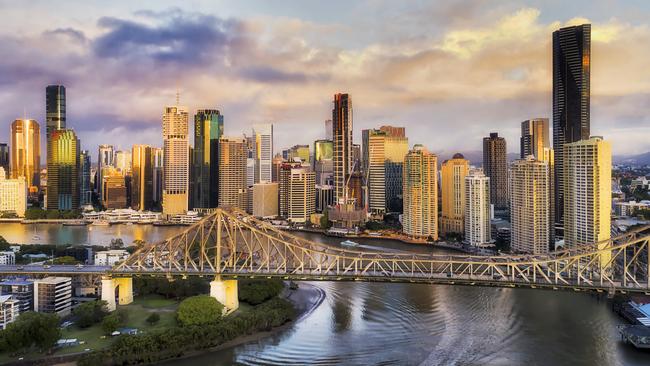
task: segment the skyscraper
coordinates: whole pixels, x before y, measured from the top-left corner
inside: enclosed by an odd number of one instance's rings
[[[403,229],[404,233],[409,236],[419,238],[429,238],[433,240],[438,240],[438,208],[437,169],[437,155],[428,152],[422,145],[415,145],[411,151],[405,156],[403,183],[404,190],[403,195],[404,202]]]
[[[403,199],[402,195],[403,189],[403,169],[404,159],[409,150],[408,139],[406,136],[404,127],[381,126],[380,131],[386,132],[384,150],[385,158],[384,162],[385,176],[385,190],[386,210],[389,212],[403,212]]]
[[[214,208],[218,206],[219,178],[218,148],[219,142],[219,138],[223,135],[224,125],[224,118],[220,111],[215,109],[206,109],[202,110],[198,110],[194,117],[194,140],[193,179],[194,183],[193,188],[193,208]]]
[[[590,92],[591,24],[584,24],[576,26],[566,27],[553,32],[553,147],[556,157],[554,178],[555,182],[555,224],[561,233],[564,214],[564,189],[563,185],[564,177],[563,148],[564,144],[576,142],[582,140],[588,139],[590,135]]]
[[[310,154],[310,150],[309,145],[293,145],[287,152],[287,161],[294,161],[298,158],[303,165],[308,165],[311,163]]]
[[[339,93],[334,95],[332,117],[333,133],[333,150],[334,156],[333,160],[334,170],[334,176],[335,196],[337,200],[347,198],[347,184],[348,178],[352,171],[353,117],[352,101],[349,95]]]
[[[549,122],[547,118],[538,118],[527,120],[521,123],[520,154],[520,158],[524,159],[531,154],[535,159],[542,160],[544,153],[544,149],[550,148],[549,129]]]
[[[24,217],[26,208],[26,204],[27,190],[24,175],[14,179],[5,179],[6,174],[3,167],[0,167],[0,213],[5,212],[10,212],[15,214],[19,217]]]
[[[4,168],[5,174],[5,178],[9,177],[10,169],[9,171],[10,161],[10,157],[9,148],[7,143],[0,143],[0,167]]]
[[[503,137],[499,137],[497,133],[490,133],[490,136],[483,139],[483,168],[486,176],[490,178],[490,201],[494,204],[497,209],[508,209],[508,199],[507,158],[506,141]]]
[[[333,140],[333,121],[329,119],[324,122],[325,126],[325,139],[330,141]]]
[[[188,210],[189,166],[188,125],[188,113],[185,107],[177,106],[169,106],[165,108],[162,120],[163,134],[164,163],[163,172],[163,215],[167,216],[180,214],[184,214]]]
[[[386,187],[385,174],[385,142],[386,132],[375,129],[367,129],[362,130],[363,158],[365,178],[366,185],[368,210],[370,214],[376,217],[382,217],[386,211],[386,202],[385,191]]]
[[[544,254],[548,252],[553,226],[551,219],[551,214],[550,184],[549,165],[546,161],[536,160],[533,155],[528,155],[526,159],[515,160],[511,165],[509,182],[510,186],[511,218],[511,246],[512,250],[519,253],[537,254]]]
[[[287,163],[282,166],[280,173],[280,215],[287,218],[290,222],[297,222],[304,223],[309,221],[311,214],[315,213],[315,201],[316,197],[315,184],[315,173],[307,166],[303,166],[299,163]]]
[[[51,151],[52,147],[51,138],[50,136],[53,131],[64,129],[66,128],[66,91],[64,85],[50,85],[46,87],[46,150],[47,154],[46,159],[46,164],[48,175],[48,186],[50,182],[50,172],[56,170],[57,168],[52,160],[53,152]]]
[[[125,150],[120,150],[115,152],[114,166],[117,171],[123,176],[130,175],[131,173],[132,155],[131,151]]]
[[[469,161],[465,159],[461,153],[456,153],[453,158],[442,163],[441,170],[441,175],[442,179],[441,186],[442,215],[441,220],[441,231],[444,235],[452,233],[460,234],[464,234],[465,198],[465,178],[469,173]]]
[[[153,163],[153,203],[154,207],[161,207],[162,203],[163,179],[164,153],[162,148],[152,147]]]
[[[48,159],[47,196],[47,209],[52,210],[70,210],[79,208],[80,193],[79,164],[79,141],[73,130],[67,129],[53,130],[49,135],[49,147],[51,154]]]
[[[34,186],[39,186],[40,163],[40,127],[37,121],[29,119],[16,119],[11,126],[11,143],[12,151],[10,155],[11,159],[11,178],[24,177],[28,188]]]
[[[314,143],[314,158],[313,165],[316,178],[316,185],[330,185],[333,181],[333,144],[331,140],[316,140]]]
[[[563,187],[565,195],[564,206],[564,233],[565,245],[570,248],[582,245],[593,244],[610,239],[611,225],[611,172],[612,160],[611,145],[600,137],[592,137],[592,138],[564,145],[563,154],[564,174]]]
[[[98,157],[97,180],[97,184],[96,182],[98,196],[99,196],[100,203],[103,199],[103,175],[106,167],[114,167],[115,153],[113,145],[101,144],[98,148]]]
[[[131,207],[136,210],[151,210],[154,204],[153,189],[154,179],[154,151],[149,145],[134,145],[132,148],[132,159],[131,202]]]
[[[80,171],[80,206],[88,205],[92,205],[92,197],[91,174],[91,158],[88,150],[83,150],[80,154],[79,161],[80,159],[79,173]]]
[[[267,124],[254,124],[252,133],[254,141],[253,144],[255,168],[254,175],[254,183],[267,182],[272,182],[272,169],[273,147],[273,125],[269,123]]]
[[[465,178],[465,238],[465,242],[473,246],[481,246],[491,242],[491,230],[490,189],[491,181],[489,177],[485,176],[483,172],[479,170],[473,170]]]
[[[245,138],[230,137],[222,136],[219,140],[219,157],[218,161],[219,167],[219,192],[218,196],[219,202],[219,206],[234,206],[242,209],[246,209],[248,204],[247,189],[248,188],[246,175],[247,159],[247,143]]]

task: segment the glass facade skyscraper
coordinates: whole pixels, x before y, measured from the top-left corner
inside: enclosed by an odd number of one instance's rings
[[[193,163],[193,192],[192,197],[193,201],[192,208],[214,208],[218,206],[218,195],[219,191],[218,180],[219,173],[218,152],[219,138],[223,136],[224,124],[224,118],[220,111],[213,109],[206,109],[202,110],[198,110],[194,117],[194,140]]]
[[[50,140],[50,146],[51,156],[48,160],[52,163],[48,166],[47,199],[47,209],[67,210],[78,209],[80,197],[79,182],[79,142],[76,135],[73,130],[65,129],[53,130],[49,136]]]
[[[555,192],[555,226],[562,231],[564,219],[564,194],[563,181],[564,177],[563,146],[566,144],[588,139],[590,135],[590,92],[591,24],[585,24],[558,29],[553,34],[553,147],[556,159],[554,180]]]

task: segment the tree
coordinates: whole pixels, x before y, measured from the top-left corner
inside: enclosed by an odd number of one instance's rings
[[[52,260],[53,265],[54,264],[61,265],[74,265],[79,263],[79,261],[75,258],[71,256],[64,256],[60,257],[57,257]]]
[[[120,327],[122,323],[120,318],[117,312],[114,312],[104,317],[101,324],[102,330],[103,330],[105,334],[110,334],[116,330]]]
[[[154,312],[147,317],[146,321],[149,325],[153,325],[159,322],[160,318],[160,316],[158,313]]]
[[[280,294],[284,287],[282,280],[272,279],[266,279],[264,280],[240,280],[238,290],[239,300],[248,303],[252,305],[256,305],[266,301]]]
[[[73,310],[73,314],[77,317],[77,325],[81,328],[86,328],[91,326],[97,323],[101,322],[108,313],[107,306],[107,302],[102,300],[87,302],[81,304]]]
[[[120,249],[124,247],[124,243],[122,239],[121,238],[117,238],[115,239],[111,239],[110,248],[113,249]]]
[[[9,324],[4,332],[4,337],[6,341],[8,348],[14,350],[21,350],[35,346],[44,351],[53,347],[58,339],[62,336],[59,325],[59,317],[53,314],[39,313],[30,311],[22,314],[18,317],[16,321]]]
[[[222,317],[224,306],[214,298],[206,295],[199,295],[197,296],[189,297],[181,302],[177,311],[177,320],[181,325],[185,326],[210,324],[218,322]]]
[[[26,208],[25,217],[27,220],[33,220],[42,219],[46,218],[47,213],[45,210],[35,207]]]

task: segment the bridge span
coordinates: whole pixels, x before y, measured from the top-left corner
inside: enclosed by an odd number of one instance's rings
[[[292,280],[341,280],[427,283],[459,285],[522,287],[545,289],[569,289],[577,291],[636,292],[650,293],[650,225],[637,228],[609,240],[554,252],[544,255],[511,255],[489,256],[419,254],[358,250],[333,246],[308,240],[278,229],[235,208],[219,208],[218,210],[180,233],[161,242],[145,244],[124,261],[113,267],[99,266],[0,266],[0,276],[24,274],[37,275],[93,275],[102,277],[102,296],[115,308],[115,298],[112,294],[116,291],[131,291],[131,277],[136,276],[166,276],[171,279],[178,276],[207,276],[215,279],[211,284],[211,295],[216,297],[230,309],[236,308],[236,278],[278,278]],[[133,296],[119,293],[118,303],[128,302]]]

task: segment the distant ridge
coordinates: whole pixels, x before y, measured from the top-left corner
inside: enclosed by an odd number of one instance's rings
[[[646,152],[641,154],[636,155],[614,156],[612,160],[616,163],[624,163],[631,164],[646,165],[650,165],[650,152]]]

